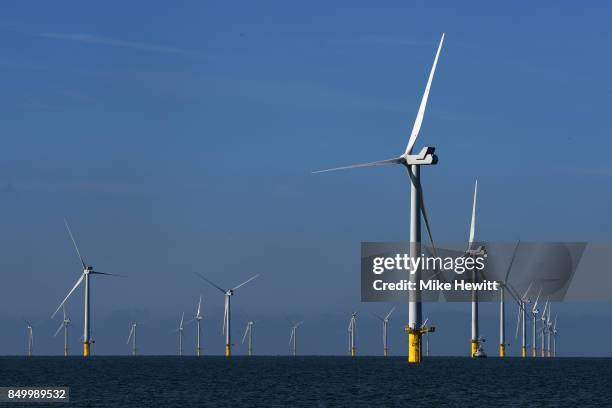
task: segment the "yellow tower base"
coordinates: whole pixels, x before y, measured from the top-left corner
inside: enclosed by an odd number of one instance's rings
[[[408,363],[420,363],[422,358],[421,350],[421,346],[422,334],[417,331],[409,330],[409,344]]]
[[[521,355],[524,359],[527,355],[527,348],[524,346],[522,346],[521,349]]]
[[[479,341],[477,340],[471,340],[471,357],[474,357],[477,351],[478,351],[479,345]]]
[[[545,350],[542,350],[541,353],[541,357],[546,357],[546,353]]]
[[[532,347],[532,357],[535,357],[533,358],[537,357],[537,351],[535,347]]]
[[[231,355],[231,346],[228,344],[226,344],[225,349],[225,355],[226,357],[230,357]]]
[[[500,344],[499,349],[499,357],[505,357],[506,353],[506,345],[504,344]]]
[[[388,355],[388,348],[384,348],[384,356],[387,357]]]
[[[355,357],[356,353],[356,349],[357,348],[353,347],[351,349],[351,356],[354,357]]]
[[[90,344],[88,342],[84,342],[83,345],[83,356],[85,357],[89,357],[90,355]]]

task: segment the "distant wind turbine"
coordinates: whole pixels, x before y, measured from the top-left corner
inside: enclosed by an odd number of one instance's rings
[[[231,296],[233,296],[235,290],[241,287],[259,276],[259,273],[253,276],[247,280],[231,289],[224,289],[214,283],[201,275],[197,273],[195,273],[199,278],[203,280],[207,283],[220,291],[224,294],[225,300],[224,316],[223,325],[223,332],[225,335],[225,355],[230,358],[231,354],[231,312],[230,308],[231,304]]]
[[[508,286],[508,279],[519,247],[520,241],[515,246],[513,254],[506,272],[505,279],[501,282],[500,299],[500,333],[499,356],[504,358],[506,355],[506,351],[505,324],[505,304],[504,295],[507,290],[511,295],[513,295]]]
[[[348,328],[349,338],[349,347],[350,355],[355,358],[356,352],[356,341],[357,319],[357,312],[353,312],[350,320]]]
[[[424,165],[433,165],[437,163],[434,147],[425,147],[417,154],[413,154],[413,149],[419,134],[422,125],[432,83],[445,36],[442,34],[424,92],[405,152],[401,156],[390,159],[317,171],[316,173],[347,169],[388,165],[401,165],[406,168],[411,181],[410,222],[410,257],[415,259],[421,256],[421,214],[433,247],[433,241],[429,220],[424,202],[423,189],[420,180],[420,167]],[[419,290],[410,291],[409,306],[409,323],[406,329],[409,335],[409,349],[408,362],[413,363],[420,363],[422,356],[421,343],[423,334],[420,330],[422,323],[422,309],[421,294]],[[421,270],[417,269],[410,277],[411,281],[418,282],[421,277]]]
[[[28,357],[32,356],[33,352],[34,337],[33,336],[33,326],[30,322],[26,320],[25,322],[27,326],[27,353]]]
[[[248,356],[252,356],[253,354],[253,327],[255,322],[253,321],[248,321],[246,325],[245,332],[242,340],[243,345],[248,335]]]
[[[65,309],[65,305],[62,305],[63,313],[63,320],[54,335],[55,338],[63,328],[64,330],[64,356],[68,356],[69,347],[68,346],[68,327],[71,323],[70,319],[67,316],[66,310]]]
[[[294,323],[289,320],[288,320],[291,325],[292,325],[291,329],[291,333],[289,341],[290,350],[292,355],[295,357],[297,354],[297,330],[301,324],[304,322],[302,321],[295,323]]]
[[[92,266],[87,266],[84,259],[80,253],[75,239],[74,238],[67,221],[64,219],[66,227],[83,268],[83,271],[80,277],[53,314],[52,319],[55,315],[71,295],[82,282],[85,282],[85,287],[84,296],[85,300],[84,305],[84,323],[83,346],[83,356],[87,358],[90,354],[91,333],[90,324],[90,275],[109,275],[113,276],[113,274],[95,271]]]
[[[137,324],[135,321],[131,323],[131,327],[128,338],[125,344],[129,344],[130,340],[132,340],[132,355],[135,356],[137,355],[136,338],[136,330]]]
[[[541,287],[533,305],[531,312],[532,317],[533,321],[532,348],[532,357],[537,357],[537,327],[536,329],[537,321],[537,316],[539,312],[538,308],[537,308],[540,295],[542,291]]]
[[[391,315],[394,311],[395,309],[395,305],[387,314],[384,318],[376,314],[374,314],[382,323],[382,328],[383,350],[383,356],[387,357],[389,353],[388,342],[388,338],[387,334],[388,328],[388,323]]]
[[[526,338],[527,334],[526,322],[527,316],[526,308],[530,301],[528,294],[531,288],[532,284],[530,284],[522,296],[518,300],[519,307],[518,310],[517,324],[516,329],[515,338],[517,338],[519,329],[519,324],[521,324],[522,330],[521,353],[521,357],[526,358],[527,356],[527,342]]]
[[[546,355],[545,345],[546,319],[546,315],[549,302],[548,298],[545,303],[545,306],[542,313],[540,318],[542,327],[541,330],[541,357],[545,357]]]
[[[184,312],[182,312],[182,313],[179,325],[177,329],[172,332],[174,333],[178,333],[178,356],[182,356],[183,354],[183,346],[184,326]]]
[[[189,324],[195,321],[197,325],[197,330],[196,351],[196,356],[201,356],[201,321],[203,320],[203,316],[201,312],[202,296],[200,295],[196,313],[193,319],[186,323]]]

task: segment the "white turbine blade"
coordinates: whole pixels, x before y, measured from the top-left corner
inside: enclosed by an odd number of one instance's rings
[[[196,316],[196,317],[200,317],[201,309],[202,296],[200,294],[198,305]]]
[[[542,313],[541,318],[543,320],[545,320],[545,317],[548,306],[549,301],[547,297],[546,303],[545,301],[545,306]]]
[[[468,249],[470,249],[472,244],[474,241],[475,232],[476,218],[476,208],[477,198],[478,182],[476,179],[474,190],[473,199],[473,203],[471,221],[469,235],[469,245]]]
[[[292,328],[290,337],[289,341],[290,351],[291,349],[291,344],[295,333],[295,329],[293,328]]]
[[[251,281],[259,276],[259,274],[257,274],[235,287],[231,290],[235,290],[241,287]]]
[[[80,278],[78,280],[71,290],[68,293],[64,299],[53,314],[52,314],[51,318],[53,318],[66,301],[78,286],[80,285],[84,278],[85,274],[81,274]]]
[[[59,333],[64,325],[64,322],[62,322],[55,333],[53,337],[56,337]]]
[[[540,289],[534,303],[532,310],[532,312],[535,312],[538,303],[539,297],[542,291],[542,288],[540,288]]]
[[[425,327],[427,322],[428,322],[428,318],[427,317],[423,323],[422,322],[421,328]]]
[[[128,344],[132,336],[134,330],[134,326],[132,324],[131,329],[129,333],[128,340],[127,338],[126,344]]]
[[[385,319],[389,319],[392,314],[396,308],[395,305],[388,313],[385,318]]]
[[[411,154],[412,150],[417,138],[422,124],[427,103],[432,82],[445,36],[445,34],[443,33],[436,53],[434,61],[427,83],[415,121],[413,127],[409,140],[405,153],[407,155]]]
[[[68,320],[66,318],[66,314],[65,305],[62,305],[63,313],[63,319],[64,321]]]
[[[327,169],[315,171],[311,172],[314,174],[342,170],[357,168],[381,166],[385,165],[402,164],[404,160],[400,157],[396,158],[377,161],[359,164],[345,166]]]
[[[224,293],[227,291],[225,290],[203,276],[196,272],[194,272],[194,274],[212,286]]]
[[[184,312],[182,312],[182,314],[180,322],[179,329],[183,330],[181,329],[183,329],[184,317]]]
[[[226,302],[224,311],[223,326],[222,332],[225,336],[226,330],[226,322],[228,314],[227,305],[227,303]]]
[[[510,271],[511,271],[512,267],[514,261],[520,244],[520,240],[519,240],[516,245],[511,259],[505,276],[504,283],[504,287],[508,279]]]
[[[68,223],[66,219],[64,219],[67,230],[75,248],[75,249],[84,269],[86,268],[86,265],[84,259],[80,253],[78,246],[75,239],[74,238]]]
[[[525,301],[527,298],[527,296],[532,286],[533,282],[531,282],[523,295],[521,299],[521,300]]]
[[[521,312],[521,308],[519,304],[519,306],[517,318],[517,322],[515,334],[515,339],[518,337],[519,327],[522,315]]]
[[[244,334],[242,339],[242,343],[243,345],[246,338],[246,336],[249,330],[250,325],[248,324],[250,323],[247,323]]]
[[[557,315],[555,315],[553,326],[553,331],[556,331],[557,317]]]
[[[112,276],[123,277],[125,276],[121,275],[109,273],[102,272],[98,271],[93,271],[93,270],[89,272],[90,274],[91,275],[98,274]]]

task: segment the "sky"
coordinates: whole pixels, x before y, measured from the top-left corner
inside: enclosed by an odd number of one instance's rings
[[[36,322],[36,352],[47,354],[61,353],[61,339],[51,337],[60,321],[48,319],[80,274],[80,265],[63,224],[67,217],[86,261],[102,271],[120,274],[125,278],[96,277],[93,287],[95,353],[127,354],[126,340],[132,318],[143,322],[142,352],[172,354],[176,349],[175,329],[181,312],[194,313],[199,294],[205,298],[205,339],[212,354],[222,354],[222,295],[197,279],[197,271],[223,287],[236,285],[257,272],[262,276],[237,291],[233,305],[237,343],[246,320],[257,320],[261,354],[288,354],[289,325],[285,319],[305,320],[299,335],[304,354],[346,354],[347,328],[351,310],[360,310],[360,349],[369,354],[380,354],[380,327],[371,313],[384,313],[392,305],[359,303],[359,242],[407,240],[409,188],[404,171],[394,167],[312,175],[313,170],[394,157],[404,151],[441,32],[447,33],[417,146],[435,145],[440,164],[423,169],[422,177],[434,235],[439,240],[467,240],[473,182],[479,180],[478,240],[607,241],[611,231],[612,177],[609,101],[612,91],[612,30],[609,26],[610,4],[596,1],[587,7],[566,1],[518,2],[389,2],[382,7],[366,2],[206,2],[112,1],[87,5],[74,1],[49,4],[6,0],[0,7],[0,140],[0,270],[3,280],[0,290],[0,354],[22,354],[26,346],[25,318]],[[578,349],[580,332],[567,330],[558,345],[565,355],[610,355],[607,339],[612,311],[609,304],[558,305],[560,328],[588,324],[596,332],[587,350]],[[431,346],[439,354],[467,355],[469,348],[469,305],[426,305],[424,313],[439,325]],[[484,305],[481,326],[491,354],[497,349],[496,305]],[[399,305],[391,338],[393,354],[405,355],[406,306]],[[75,348],[82,325],[82,291],[78,291],[67,305],[73,320]],[[514,332],[514,308],[509,309],[509,331]]]

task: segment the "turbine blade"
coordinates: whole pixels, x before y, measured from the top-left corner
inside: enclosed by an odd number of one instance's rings
[[[224,311],[223,326],[222,332],[225,336],[226,332],[226,322],[228,314],[227,305],[227,303],[226,302]]]
[[[315,171],[311,172],[314,174],[342,170],[357,168],[381,166],[385,165],[402,164],[404,160],[400,157],[396,158],[377,161],[359,164],[345,166],[327,169]]]
[[[184,312],[182,312],[182,314],[180,322],[179,329],[183,329],[184,317]]]
[[[200,295],[198,304],[196,316],[199,317],[200,317],[201,308],[202,296]]]
[[[295,329],[293,328],[292,327],[291,334],[289,341],[290,349],[291,347],[291,343],[295,334]]]
[[[235,287],[231,290],[235,290],[241,287],[249,282],[253,280],[259,276],[259,274],[257,274]]]
[[[427,83],[412,130],[406,150],[404,154],[411,154],[412,150],[417,138],[422,124],[427,103],[432,82],[444,40],[445,34],[443,33],[436,53],[434,61]]]
[[[120,275],[116,274],[102,272],[98,271],[92,271],[88,272],[93,275],[94,274],[98,274],[112,276],[121,277],[125,277],[124,275]]]
[[[63,313],[63,320],[66,321],[66,314],[65,305],[62,305]]]
[[[81,274],[80,278],[78,279],[76,283],[68,293],[56,310],[52,315],[51,318],[53,318],[66,301],[75,290],[82,282],[84,278],[85,274]]]
[[[249,329],[249,323],[247,323],[244,334],[242,339],[242,343],[243,345],[245,340]]]
[[[226,290],[223,289],[211,281],[196,272],[194,272],[194,274],[215,288],[219,290],[223,293],[225,294]]]
[[[75,239],[74,238],[68,223],[66,219],[64,219],[67,230],[75,248],[77,254],[82,264],[84,270],[86,268],[86,264],[84,260],[84,259],[80,253],[78,246]]]
[[[542,291],[542,286],[539,291],[533,306],[532,311],[535,312],[538,303],[539,297]]]
[[[517,317],[517,321],[515,335],[515,339],[518,337],[519,327],[521,319],[522,314],[521,313],[521,305],[519,305],[519,307]]]
[[[423,323],[422,322],[421,328],[425,327],[427,322],[428,322],[428,318],[427,317]]]
[[[522,300],[526,300],[527,295],[529,292],[532,286],[533,282],[530,282],[530,283],[528,287],[525,292],[521,298]]]
[[[132,324],[131,329],[129,333],[128,340],[127,338],[126,344],[128,344],[132,336],[134,330],[134,326]]]
[[[395,311],[396,307],[394,306],[388,313],[385,318],[385,319],[389,319],[393,312]]]
[[[511,271],[513,263],[515,259],[520,244],[520,240],[518,240],[516,245],[514,249],[513,254],[508,267],[505,277],[504,281],[504,287],[508,279],[510,271]]]
[[[63,322],[62,322],[55,333],[53,337],[56,337],[58,335],[62,328],[64,324]]]
[[[474,190],[473,199],[473,203],[471,221],[469,235],[469,245],[468,249],[471,249],[472,244],[474,241],[475,232],[476,216],[477,190],[478,192],[478,182],[476,179]]]

